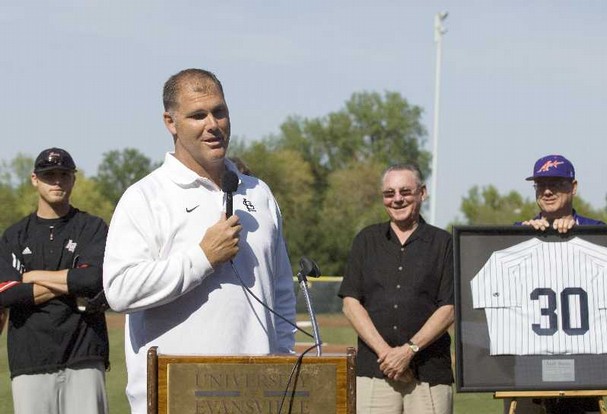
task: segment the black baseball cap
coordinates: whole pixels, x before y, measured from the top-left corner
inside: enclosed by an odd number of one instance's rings
[[[42,151],[37,157],[34,164],[34,173],[39,173],[41,172],[59,169],[59,170],[76,171],[76,166],[72,157],[67,151],[59,148],[50,148]]]

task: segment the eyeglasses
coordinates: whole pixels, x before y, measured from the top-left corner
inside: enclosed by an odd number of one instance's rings
[[[382,194],[383,198],[388,199],[394,198],[398,192],[399,195],[404,198],[411,197],[417,195],[419,191],[422,187],[418,187],[414,189],[406,188],[401,188],[397,190],[392,189],[388,190],[382,191]]]
[[[542,192],[549,188],[554,191],[561,192],[569,192],[571,189],[572,181],[566,180],[556,180],[554,181],[548,181],[536,182],[533,184],[534,190]]]

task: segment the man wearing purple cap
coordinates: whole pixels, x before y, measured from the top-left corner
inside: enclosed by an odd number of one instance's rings
[[[605,225],[604,222],[579,215],[573,208],[573,200],[577,190],[577,183],[574,166],[570,161],[561,155],[548,155],[541,158],[535,163],[532,175],[525,180],[534,182],[536,201],[540,209],[540,213],[532,219],[514,224],[531,226],[537,230],[544,231],[551,227],[560,233],[566,233],[576,225]],[[598,412],[597,398],[551,398],[542,400],[547,414],[580,414],[588,412]],[[526,401],[516,409],[520,413],[535,413],[536,409]]]
[[[543,231],[550,227],[561,233],[565,233],[575,225],[605,225],[602,221],[596,220],[578,215],[573,208],[573,199],[577,191],[577,181],[575,177],[575,170],[572,163],[561,155],[549,155],[539,159],[535,164],[532,176],[525,180],[533,181],[536,194],[536,201],[541,211],[537,216],[530,220],[518,224],[528,225]]]

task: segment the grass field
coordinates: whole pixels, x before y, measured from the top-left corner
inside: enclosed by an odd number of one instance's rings
[[[121,414],[130,412],[124,392],[126,384],[126,373],[123,350],[124,345],[123,322],[122,315],[107,313],[110,342],[110,349],[111,369],[107,374],[106,381],[111,414]],[[321,337],[324,343],[333,350],[340,350],[356,344],[356,335],[342,316],[338,315],[319,315],[318,320]],[[501,402],[493,399],[491,394],[486,393],[472,394],[456,394],[454,404],[455,414],[495,414],[502,413]],[[4,333],[0,338],[0,413],[5,414],[13,412],[12,399],[10,389],[10,381],[7,363],[6,350],[6,336]],[[309,342],[310,338],[298,333],[296,338],[298,342]],[[306,316],[302,316],[301,320],[306,320]]]

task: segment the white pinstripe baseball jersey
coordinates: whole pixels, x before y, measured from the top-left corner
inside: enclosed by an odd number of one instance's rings
[[[607,248],[576,238],[563,242],[544,242],[535,238],[494,253],[471,281],[473,308],[485,310],[489,332],[491,355],[511,354],[518,355],[557,354],[607,354],[607,320]]]

